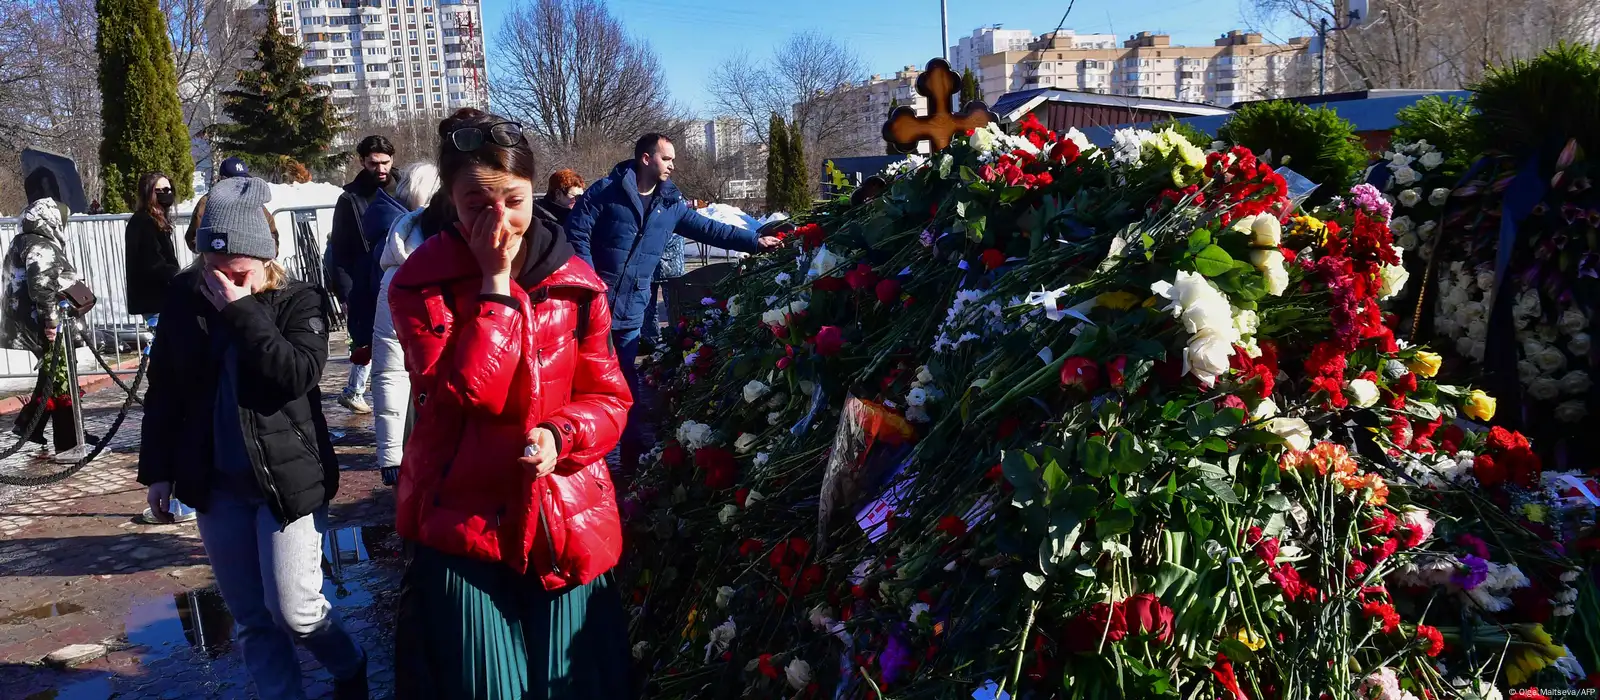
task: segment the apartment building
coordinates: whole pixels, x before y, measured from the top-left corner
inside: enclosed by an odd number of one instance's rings
[[[970,36],[960,38],[957,45],[949,47],[950,64],[955,72],[960,73],[968,69],[977,75],[979,69],[979,60],[982,56],[1003,51],[1024,51],[1036,38],[1030,29],[1008,30],[997,24],[992,26],[975,29]]]
[[[459,107],[484,107],[487,103],[487,79],[480,0],[238,0],[242,6],[265,6],[276,12],[281,31],[296,37],[304,49],[303,64],[316,72],[313,81],[330,87],[333,102],[350,117],[379,119],[438,118]]]
[[[736,117],[720,117],[712,120],[697,120],[689,122],[684,137],[685,145],[702,151],[715,160],[737,155],[748,142],[743,126]]]
[[[1214,41],[1212,47],[1173,46],[1168,35],[1140,32],[1115,47],[1097,41],[1091,46],[1079,45],[1080,36],[1055,32],[1038,37],[1026,50],[998,52],[980,57],[980,84],[986,97],[1042,87],[1225,105],[1248,100],[1280,97],[1307,92],[1315,63],[1308,55],[1309,39],[1295,38],[1284,44],[1265,43],[1260,34],[1233,30]]]

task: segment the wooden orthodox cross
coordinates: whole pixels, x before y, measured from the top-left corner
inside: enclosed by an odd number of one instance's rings
[[[917,80],[916,91],[928,100],[928,116],[918,116],[913,107],[901,106],[892,111],[882,130],[883,138],[902,152],[913,152],[920,141],[929,141],[934,152],[946,148],[955,134],[982,127],[999,120],[982,101],[974,101],[964,105],[959,113],[953,111],[954,100],[961,90],[961,76],[954,72],[945,60],[936,58],[929,61]]]

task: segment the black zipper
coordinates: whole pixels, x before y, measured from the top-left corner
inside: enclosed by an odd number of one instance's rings
[[[291,428],[297,436],[313,458],[320,463],[321,459],[320,450],[312,444],[308,437],[303,432],[291,418],[290,422]]]
[[[257,451],[253,465],[258,478],[258,483],[270,494],[270,501],[277,515],[280,522],[287,522],[288,516],[288,509],[282,501],[272,477],[270,469],[265,463],[266,447],[247,415],[247,410],[241,408],[238,413],[241,426],[241,433],[249,435],[249,441],[255,444]]]

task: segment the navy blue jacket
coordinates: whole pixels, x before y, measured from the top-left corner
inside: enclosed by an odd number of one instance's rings
[[[608,177],[594,183],[575,203],[567,225],[567,236],[581,258],[590,263],[608,287],[613,331],[633,330],[641,327],[654,275],[667,243],[674,233],[705,244],[736,251],[753,252],[758,251],[758,236],[756,232],[733,227],[700,215],[692,210],[675,185],[669,181],[661,183],[654,209],[646,221],[632,161],[625,161],[617,166]]]

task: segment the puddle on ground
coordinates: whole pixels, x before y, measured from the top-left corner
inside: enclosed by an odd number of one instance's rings
[[[136,604],[124,620],[125,635],[131,644],[141,647],[146,660],[168,656],[183,649],[193,649],[213,658],[226,654],[233,646],[235,629],[234,620],[217,588],[211,587],[146,600]],[[329,531],[324,541],[323,593],[335,607],[362,607],[373,603],[373,595],[362,581],[347,574],[346,567],[375,559],[386,559],[399,557],[399,539],[393,536],[393,528],[385,526],[343,528]]]
[[[166,596],[136,604],[124,619],[125,635],[130,643],[145,648],[146,658],[167,656],[181,649],[192,648],[214,658],[226,653],[233,645],[234,621],[216,588],[205,588]]]
[[[70,683],[57,688],[38,692],[25,696],[22,700],[106,700],[112,696],[111,680],[108,676],[94,679]]]
[[[82,606],[67,601],[58,601],[44,605],[17,612],[4,618],[0,618],[0,625],[26,624],[33,621],[63,616],[84,610]]]

